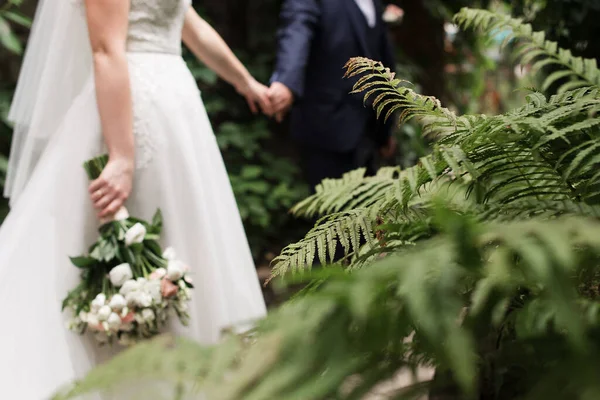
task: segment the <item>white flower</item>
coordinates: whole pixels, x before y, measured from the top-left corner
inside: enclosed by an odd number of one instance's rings
[[[137,292],[139,293],[136,299],[136,301],[137,305],[143,308],[149,307],[153,304],[152,303],[153,300],[151,295],[147,293],[141,292]]]
[[[167,278],[172,281],[176,281],[180,279],[184,276],[185,268],[184,264],[181,261],[173,260],[169,262],[167,270]]]
[[[136,281],[140,284],[140,287],[142,290],[147,281],[147,279],[143,277],[138,277]]]
[[[126,232],[125,237],[125,242],[127,246],[137,243],[142,243],[146,234],[146,228],[140,223],[136,223]]]
[[[119,294],[115,294],[111,299],[109,303],[109,307],[114,310],[122,310],[127,304],[125,299],[123,295]]]
[[[129,307],[132,307],[137,306],[137,299],[139,295],[139,291],[131,291],[125,295],[126,302]]]
[[[152,309],[147,309],[149,308],[142,310],[142,317],[145,322],[149,322],[154,320],[155,319],[155,315]]]
[[[140,285],[137,281],[133,280],[127,280],[120,289],[119,292],[121,295],[125,296],[131,292],[132,292],[136,291],[140,289]]]
[[[85,323],[87,322],[88,317],[88,313],[87,313],[84,311],[80,311],[80,313],[78,315],[79,320]]]
[[[87,324],[90,326],[94,327],[94,328],[98,326],[100,322],[97,315],[93,313],[88,313],[87,318]]]
[[[167,273],[166,269],[161,267],[153,271],[149,276],[150,280],[159,280],[163,278],[166,274]]]
[[[384,22],[389,23],[397,23],[401,21],[404,15],[404,11],[400,8],[398,6],[392,5],[388,5],[385,10],[383,14],[383,18]]]
[[[113,313],[110,314],[107,320],[107,322],[110,328],[114,330],[116,330],[120,327],[121,323],[121,319],[118,314],[117,314],[113,312]]]
[[[169,248],[165,249],[162,255],[163,258],[167,260],[175,260],[176,258],[176,253],[174,248],[172,247],[167,247]]]
[[[162,300],[161,285],[160,281],[159,280],[156,280],[147,282],[143,289],[151,296],[154,302],[158,303]]]
[[[127,209],[125,207],[121,207],[114,215],[113,220],[116,221],[121,221],[126,219],[129,218],[129,214]]]
[[[113,268],[109,273],[109,277],[112,284],[116,287],[120,287],[128,280],[132,279],[133,275],[130,265],[127,263],[123,263]]]
[[[101,321],[105,321],[108,319],[112,312],[111,308],[109,306],[105,305],[106,306],[101,307],[99,311],[98,312],[98,319]]]
[[[104,293],[99,293],[96,297],[92,302],[91,305],[92,311],[97,312],[101,307],[105,305],[106,299],[106,297]]]

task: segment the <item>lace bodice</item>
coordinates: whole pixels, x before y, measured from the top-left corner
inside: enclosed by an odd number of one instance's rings
[[[185,15],[191,4],[191,0],[131,0],[129,19],[129,26],[127,48],[129,52],[153,52],[175,54],[181,54],[181,32]]]
[[[178,90],[194,98],[198,98],[198,90],[193,79],[181,57],[174,57],[170,55],[181,55],[181,34],[186,12],[191,5],[191,0],[130,0],[129,24],[127,42],[128,61],[133,101],[134,132],[136,147],[136,168],[142,169],[152,162],[157,149],[165,145],[166,138],[156,135],[147,117],[153,104],[165,96],[165,92],[158,96],[158,92]],[[83,12],[85,0],[71,0]]]

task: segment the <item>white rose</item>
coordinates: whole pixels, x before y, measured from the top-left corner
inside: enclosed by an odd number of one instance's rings
[[[116,287],[120,287],[128,280],[132,279],[133,275],[130,265],[127,263],[123,263],[113,268],[109,273],[109,277],[112,284]]]
[[[126,296],[128,293],[136,291],[140,289],[140,286],[138,282],[134,280],[127,280],[120,289],[119,292],[121,295]]]
[[[125,237],[125,242],[127,246],[137,243],[142,243],[146,234],[146,228],[140,223],[136,223],[126,232]]]
[[[88,313],[87,313],[84,311],[80,311],[80,313],[78,315],[79,320],[85,323],[87,322],[88,317]]]
[[[109,307],[114,310],[122,310],[127,304],[125,299],[123,295],[119,294],[115,294],[111,299],[109,303]]]
[[[153,310],[149,309],[144,309],[142,312],[142,317],[145,322],[149,322],[154,320],[155,319],[155,315]]]
[[[113,312],[113,313],[110,314],[107,320],[107,322],[109,326],[112,330],[116,330],[120,327],[121,323],[121,319],[118,314],[117,314]]]
[[[115,214],[113,218],[114,221],[121,221],[126,219],[129,218],[129,214],[127,209],[125,207],[121,207]]]
[[[138,291],[131,291],[125,295],[126,302],[129,307],[137,306],[137,299],[139,295],[140,292]]]
[[[166,269],[162,268],[159,268],[155,270],[149,275],[149,279],[152,281],[161,280],[166,274]]]
[[[180,279],[184,276],[185,268],[184,264],[182,262],[175,260],[173,260],[168,263],[167,273],[166,277],[170,280],[172,281],[176,281]]]
[[[98,326],[100,322],[97,315],[93,313],[88,313],[87,318],[87,324],[90,326],[94,327],[94,328]]]
[[[101,321],[105,321],[108,319],[112,312],[111,308],[109,306],[105,305],[106,306],[101,307],[99,311],[98,312],[98,319]]]
[[[147,283],[147,279],[143,277],[138,277],[136,281],[140,284],[140,288],[143,289],[144,285]]]
[[[136,299],[136,303],[141,307],[144,308],[149,307],[153,304],[152,303],[153,300],[151,295],[147,293],[142,292],[138,292],[138,295]]]
[[[144,288],[147,293],[151,296],[154,301],[154,302],[158,303],[162,300],[162,296],[160,284],[160,281],[156,280],[158,281],[150,281],[146,284]]]
[[[91,305],[92,311],[97,312],[101,307],[105,305],[106,299],[106,297],[104,293],[99,293],[92,302]]]
[[[165,249],[162,255],[163,258],[167,260],[175,260],[176,258],[176,253],[174,248],[172,247],[167,247],[169,248]]]

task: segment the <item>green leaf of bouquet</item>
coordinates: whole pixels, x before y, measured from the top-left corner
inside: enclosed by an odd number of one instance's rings
[[[131,265],[135,265],[135,263],[136,259],[134,254],[129,247],[121,247],[121,251],[123,255],[124,261],[130,264]]]
[[[162,250],[158,242],[157,243],[158,238],[158,235],[152,235],[157,237],[155,238],[153,237],[149,238],[150,234],[146,236],[147,240],[144,243],[147,249],[149,250],[156,255],[160,257],[162,256]]]
[[[144,240],[146,241],[151,240],[151,241],[155,241],[160,239],[160,235],[151,233],[146,235]]]
[[[159,234],[162,228],[163,220],[162,213],[160,209],[157,209],[157,210],[153,217],[152,222],[153,227],[157,230],[155,233]]]
[[[94,266],[98,264],[98,260],[92,257],[80,256],[78,257],[70,257],[72,264],[79,268],[89,268]]]
[[[130,245],[129,248],[136,256],[138,255],[142,252],[144,248],[144,244],[142,243],[134,243]]]
[[[110,241],[102,239],[99,243],[98,250],[99,259],[108,262],[115,258],[117,253],[117,246]]]

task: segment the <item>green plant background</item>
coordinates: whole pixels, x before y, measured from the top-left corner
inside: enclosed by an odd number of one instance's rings
[[[548,28],[549,37],[560,40],[560,44],[594,57],[600,54],[590,26],[599,11],[598,0],[580,1],[574,9],[569,1],[538,1],[524,0],[502,1],[444,1],[440,0],[390,1],[405,8],[406,14],[403,23],[389,27],[397,50],[399,75],[415,84],[418,90],[441,99],[451,108],[461,112],[486,112],[482,98],[491,93],[501,96],[503,108],[523,98],[523,93],[512,92],[514,80],[511,70],[489,58],[490,42],[470,32],[459,35],[450,50],[444,44],[444,24],[463,6],[492,6],[526,15],[538,30]],[[304,221],[293,218],[287,211],[310,192],[301,178],[295,146],[288,137],[286,123],[279,125],[263,117],[252,116],[241,98],[211,72],[186,53],[185,58],[198,82],[224,157],[257,265],[265,267],[285,245],[300,238],[310,225]],[[243,0],[204,0],[196,4],[199,12],[213,24],[258,79],[267,83],[274,62],[277,16],[282,0],[247,1]],[[5,173],[10,146],[11,128],[6,119],[28,33],[29,21],[35,9],[36,0],[9,0],[0,6],[0,184]],[[398,128],[399,152],[390,165],[410,166],[429,151],[419,124],[410,122]],[[8,208],[4,200],[0,205],[0,219],[6,214]],[[457,65],[455,72],[448,72],[447,65]]]
[[[198,388],[214,399],[360,399],[382,381],[392,378],[400,369],[415,370],[424,365],[437,369],[433,379],[394,390],[389,398],[414,398],[428,392],[432,399],[600,399],[600,302],[599,149],[600,73],[598,69],[597,24],[600,8],[596,0],[518,0],[499,2],[422,0],[401,3],[407,13],[402,25],[389,27],[399,54],[398,76],[413,82],[405,87],[370,60],[354,60],[351,73],[372,75],[356,88],[366,95],[380,94],[376,106],[389,99],[403,109],[403,124],[398,128],[399,156],[372,178],[356,170],[344,179],[325,182],[311,198],[301,181],[294,147],[286,137],[286,126],[250,114],[241,99],[212,73],[185,54],[211,116],[258,265],[274,260],[273,276],[288,278],[271,282],[275,289],[298,283],[301,291],[262,321],[252,337],[230,337],[214,348],[165,338],[135,348],[93,372],[64,396],[114,388],[141,381],[174,386],[164,399],[193,398]],[[267,81],[273,61],[279,1],[204,0],[198,10],[213,23],[258,78]],[[0,38],[1,110],[5,117],[27,33],[27,21],[18,14],[31,15],[32,4],[13,2],[0,6]],[[444,25],[461,6],[490,7],[497,12],[462,10],[454,21],[465,29],[451,44],[444,38]],[[10,124],[2,120],[0,142],[4,166],[10,140]],[[517,78],[513,65],[547,66],[525,79]],[[293,206],[294,216],[324,216],[305,236],[308,226],[287,212]],[[497,57],[496,49],[504,34],[510,39],[505,46],[514,57]],[[505,16],[511,13],[522,16],[531,26]],[[343,258],[335,257],[338,243],[346,251]]]

